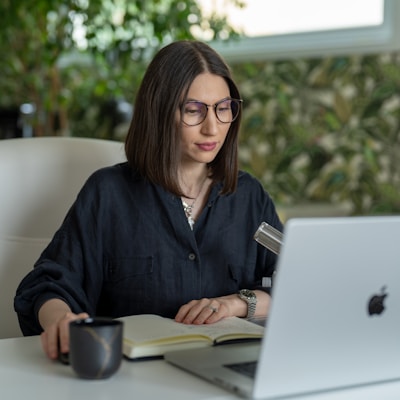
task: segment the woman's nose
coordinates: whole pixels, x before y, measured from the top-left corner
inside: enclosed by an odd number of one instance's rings
[[[213,135],[217,134],[219,122],[216,116],[215,111],[213,107],[209,107],[206,117],[202,124],[201,132],[205,134],[212,135]]]

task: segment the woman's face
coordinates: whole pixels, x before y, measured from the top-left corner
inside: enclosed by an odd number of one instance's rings
[[[229,88],[226,82],[222,77],[208,73],[204,73],[197,76],[192,83],[188,92],[186,103],[178,114],[181,132],[181,145],[182,163],[202,163],[207,164],[214,160],[223,145],[231,124],[220,122],[217,118],[213,106],[222,100],[231,98]],[[203,122],[193,126],[189,126],[182,121],[187,121],[194,124],[197,120],[201,120],[201,111],[206,110],[200,103],[209,105],[207,113]],[[220,115],[224,120],[224,113],[230,113],[228,103],[226,109],[223,101],[220,106]]]

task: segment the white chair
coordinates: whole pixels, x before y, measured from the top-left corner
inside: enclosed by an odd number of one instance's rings
[[[92,172],[102,167],[126,161],[123,143],[97,139],[62,137],[41,137],[39,138],[28,138],[0,140],[0,338],[22,336],[13,306],[13,301],[17,287],[22,278],[32,269],[34,263],[59,226],[81,187]]]

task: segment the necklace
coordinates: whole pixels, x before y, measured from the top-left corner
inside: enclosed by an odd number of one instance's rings
[[[186,203],[182,198],[182,203],[185,214],[191,229],[192,231],[195,222],[192,216],[193,210],[193,209],[198,198],[203,190],[205,184],[207,180],[207,176],[206,176],[197,195],[194,199],[192,203],[190,204]]]

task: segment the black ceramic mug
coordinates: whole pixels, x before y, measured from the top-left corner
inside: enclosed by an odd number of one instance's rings
[[[74,371],[80,378],[89,379],[104,379],[110,377],[119,369],[122,359],[123,323],[120,321],[104,318],[88,318],[72,321],[70,324],[70,338],[69,361]]]

